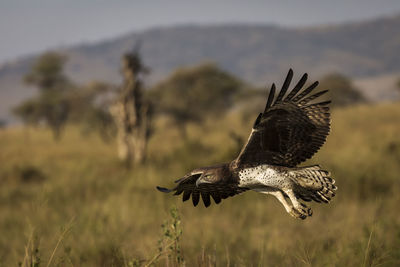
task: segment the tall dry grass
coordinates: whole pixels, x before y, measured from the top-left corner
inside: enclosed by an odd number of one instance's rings
[[[176,251],[169,250],[168,243],[179,242],[179,255],[187,266],[203,265],[234,266],[396,266],[400,264],[400,218],[398,204],[400,200],[400,103],[373,106],[360,106],[333,111],[332,132],[326,144],[309,163],[319,163],[326,169],[331,170],[339,188],[337,196],[330,205],[312,204],[314,216],[304,221],[295,220],[288,215],[276,199],[252,192],[245,193],[208,208],[202,206],[194,208],[190,203],[181,203],[181,199],[156,192],[155,185],[169,186],[191,168],[227,160],[233,157],[237,148],[228,133],[233,131],[246,138],[253,121],[243,121],[236,111],[216,121],[211,120],[200,126],[190,125],[188,141],[179,139],[179,134],[166,120],[157,121],[157,131],[149,146],[149,162],[144,166],[127,171],[117,160],[113,142],[105,144],[95,136],[83,137],[76,128],[69,128],[60,143],[52,141],[51,133],[43,129],[15,128],[0,130],[0,266],[122,266],[178,264]],[[176,236],[168,237],[164,229],[178,222],[182,232],[177,241]],[[179,218],[170,216],[170,208],[177,206]]]

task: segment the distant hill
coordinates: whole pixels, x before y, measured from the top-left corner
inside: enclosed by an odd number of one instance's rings
[[[300,28],[288,28],[276,26],[254,25],[181,26],[151,29],[143,32],[128,34],[119,38],[98,43],[79,45],[62,50],[68,57],[67,72],[73,80],[80,82],[87,82],[91,80],[105,80],[111,82],[118,82],[120,78],[119,73],[120,56],[132,47],[137,41],[141,41],[144,61],[152,70],[148,83],[153,83],[165,77],[176,68],[206,61],[216,62],[220,66],[254,85],[262,85],[269,84],[273,81],[280,81],[289,67],[294,68],[295,72],[308,72],[315,78],[330,72],[340,72],[357,79],[390,74],[394,77],[400,72],[400,15],[362,22],[320,27]],[[10,120],[9,108],[33,93],[21,83],[21,78],[29,69],[36,55],[4,64],[0,68],[0,119]],[[393,92],[378,94],[369,93],[373,96],[379,95],[377,100],[393,97]]]

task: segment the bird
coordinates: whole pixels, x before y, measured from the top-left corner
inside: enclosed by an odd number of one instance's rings
[[[198,204],[201,197],[206,208],[211,205],[211,197],[217,205],[224,199],[249,191],[253,191],[274,196],[284,207],[287,213],[296,218],[304,220],[313,214],[312,209],[303,202],[329,203],[336,193],[337,188],[334,180],[329,172],[323,169],[319,165],[299,166],[299,164],[309,159],[321,148],[330,132],[331,121],[329,108],[330,100],[317,102],[316,99],[328,92],[328,90],[314,92],[319,83],[316,81],[305,87],[308,77],[307,73],[303,74],[295,86],[288,92],[289,87],[293,77],[293,70],[290,69],[279,92],[275,98],[276,88],[275,82],[272,84],[264,111],[258,115],[253,125],[249,138],[237,157],[230,162],[194,169],[174,182],[178,185],[171,189],[157,186],[158,190],[165,193],[183,194],[182,201],[188,201],[191,196],[194,207]]]

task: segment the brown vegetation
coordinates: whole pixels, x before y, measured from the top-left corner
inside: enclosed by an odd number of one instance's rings
[[[131,266],[151,264],[163,266],[168,262],[171,266],[185,262],[187,266],[206,265],[233,266],[395,266],[400,264],[400,218],[398,214],[398,204],[400,200],[400,138],[400,111],[398,103],[384,105],[347,107],[334,110],[331,134],[326,144],[309,164],[319,163],[326,169],[331,170],[339,188],[337,196],[330,205],[313,204],[314,216],[303,222],[289,217],[276,200],[270,197],[250,192],[224,201],[207,209],[201,206],[195,208],[189,203],[181,203],[180,199],[157,192],[154,185],[165,184],[194,167],[227,161],[235,155],[236,143],[228,137],[231,131],[238,132],[242,138],[247,138],[253,119],[242,122],[239,108],[218,119],[208,119],[201,125],[189,125],[187,141],[175,141],[180,132],[167,126],[163,118],[157,119],[155,133],[149,144],[149,163],[133,170],[125,170],[116,159],[114,142],[104,143],[97,136],[83,137],[74,126],[67,127],[63,140],[58,143],[52,141],[50,132],[44,129],[20,128],[0,129],[0,234],[0,263],[5,266],[37,264],[32,266],[95,266]],[[169,209],[176,205],[180,213],[175,213],[171,219]],[[166,232],[174,226],[177,231]]]

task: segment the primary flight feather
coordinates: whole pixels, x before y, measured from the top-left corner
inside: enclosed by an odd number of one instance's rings
[[[177,186],[172,189],[157,187],[161,192],[168,193],[172,192],[176,195],[183,194],[183,201],[188,200],[191,196],[194,207],[198,204],[201,197],[205,206],[208,207],[211,203],[211,197],[217,205],[223,199],[250,190],[275,196],[283,205],[288,213],[294,217],[302,219],[312,215],[312,210],[299,200],[322,202],[328,203],[335,195],[336,188],[329,172],[321,169],[318,165],[303,167],[296,167],[302,162],[312,157],[324,143],[330,130],[330,118],[329,107],[330,101],[316,102],[315,100],[327,92],[327,90],[313,93],[314,89],[318,86],[318,81],[303,89],[308,77],[305,73],[291,91],[287,94],[294,72],[290,69],[278,95],[275,97],[276,88],[275,84],[272,85],[264,111],[256,119],[247,142],[242,149],[237,158],[229,163],[195,169],[176,182]]]

